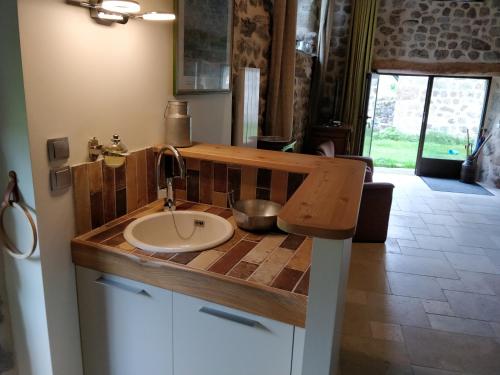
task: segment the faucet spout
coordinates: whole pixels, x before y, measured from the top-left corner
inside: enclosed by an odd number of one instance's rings
[[[179,178],[184,179],[186,176],[186,170],[185,163],[183,158],[175,147],[171,145],[166,145],[160,149],[157,162],[157,186],[158,190],[161,190],[160,181],[160,174],[161,162],[165,152],[167,151],[171,151],[178,166],[179,171],[179,175],[175,175],[167,178],[167,196],[165,200],[165,209],[171,210],[175,210],[176,206],[175,202],[175,191],[173,187],[173,182],[174,178]]]

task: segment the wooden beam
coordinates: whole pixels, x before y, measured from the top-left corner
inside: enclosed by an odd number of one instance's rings
[[[411,61],[404,61],[391,59],[387,60],[375,59],[372,64],[372,69],[377,72],[406,73],[437,75],[453,75],[476,76],[488,76],[500,74],[500,63],[475,63],[453,62],[438,62],[426,63]]]

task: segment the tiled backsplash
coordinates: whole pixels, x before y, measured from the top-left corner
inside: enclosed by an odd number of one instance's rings
[[[157,199],[156,184],[156,156],[152,148],[131,153],[126,159],[125,165],[117,169],[108,168],[101,160],[72,167],[74,190],[76,227],[78,235],[87,232]],[[235,199],[268,199],[283,204],[288,200],[304,180],[306,175],[274,170],[186,158],[187,179],[175,179],[174,186],[177,198],[224,207],[228,206],[228,193],[234,191]],[[162,170],[167,176],[178,170],[172,157],[165,157],[166,164]],[[163,172],[159,180],[164,181]]]

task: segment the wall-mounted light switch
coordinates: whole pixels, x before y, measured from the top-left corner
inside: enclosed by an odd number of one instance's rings
[[[68,188],[72,186],[71,175],[71,170],[69,166],[64,167],[51,169],[50,173],[51,189],[53,191],[58,191],[63,190]]]
[[[69,141],[67,137],[62,138],[52,139],[47,140],[47,146],[48,156],[50,161],[63,160],[68,159],[70,154],[69,151]]]

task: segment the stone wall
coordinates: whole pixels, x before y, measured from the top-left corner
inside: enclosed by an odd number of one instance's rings
[[[293,136],[297,141],[297,145],[296,150],[300,151],[302,147],[305,131],[309,123],[309,105],[312,77],[312,73],[314,58],[312,55],[304,53],[300,51],[296,51],[295,83],[294,92],[294,123]]]
[[[342,90],[346,68],[350,28],[350,24],[352,8],[352,0],[335,0],[334,7],[334,14],[329,53],[327,64],[327,74],[324,82],[322,86],[322,98],[320,104],[320,120],[332,119],[340,120],[340,114],[339,107],[336,103],[336,99]]]
[[[480,2],[418,0],[380,0],[374,51],[376,61],[392,60],[419,62],[500,63],[500,0],[487,0]]]
[[[493,134],[492,138],[488,144],[485,147],[479,162],[479,176],[480,180],[490,186],[494,186],[500,189],[500,130],[498,126],[500,123],[500,77],[494,77],[491,84],[489,104],[485,120],[485,128],[489,129]]]
[[[233,22],[234,26],[233,31],[233,57],[232,62],[233,86],[237,79],[238,71],[240,67],[246,67],[259,68],[261,76],[260,83],[259,127],[261,130],[265,120],[265,110],[266,106],[271,46],[271,16],[273,0],[234,0]]]

